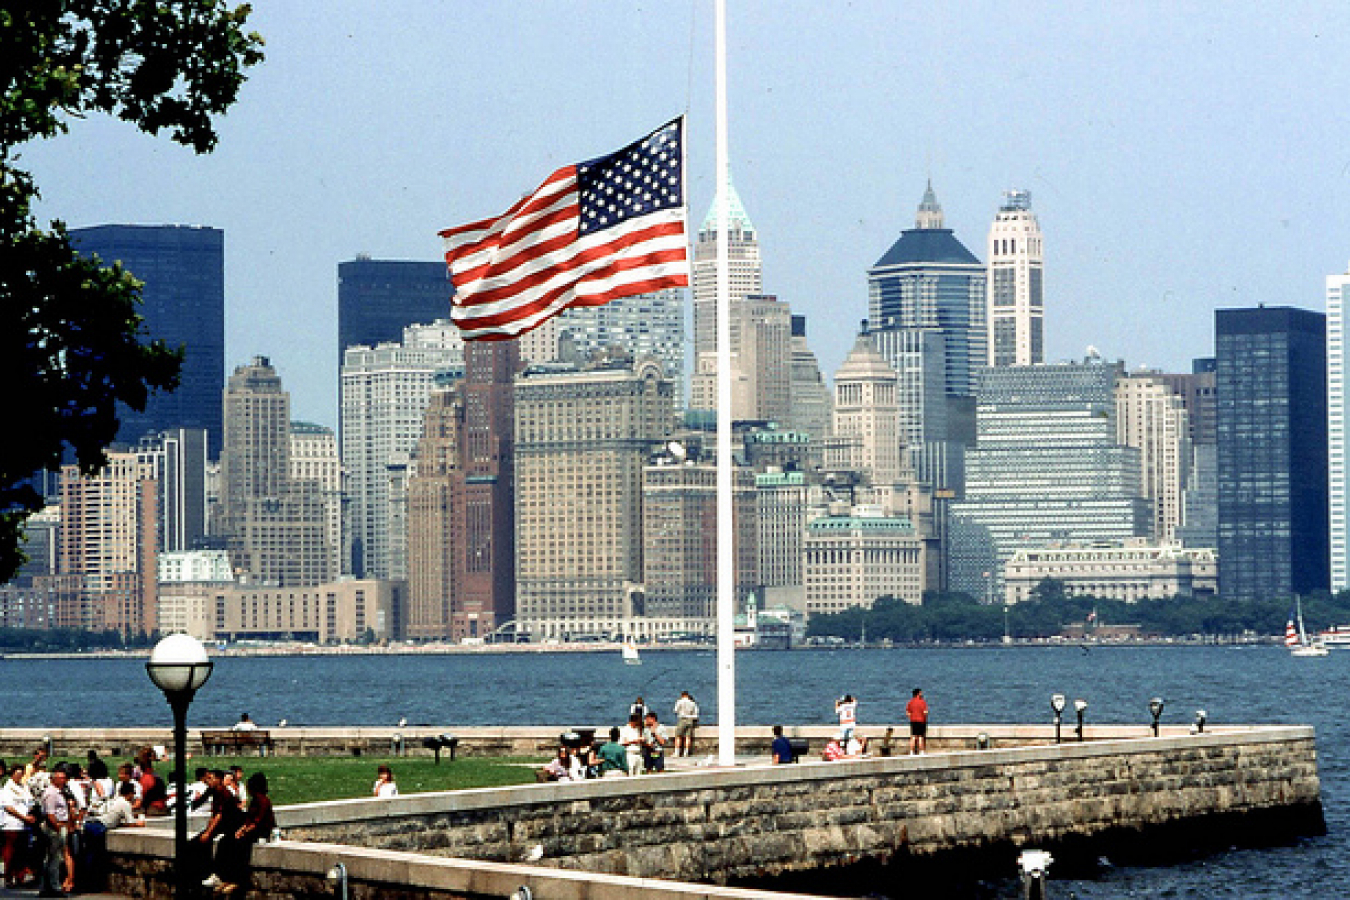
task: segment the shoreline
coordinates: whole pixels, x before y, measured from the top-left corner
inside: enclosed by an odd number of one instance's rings
[[[623,645],[617,642],[578,642],[553,644],[495,644],[337,645],[281,644],[207,647],[213,658],[388,656],[427,656],[456,655],[619,653]],[[1283,640],[1274,636],[1201,636],[1197,637],[1120,639],[1068,638],[1057,637],[1003,641],[962,641],[915,643],[886,643],[819,645],[800,645],[789,649],[795,651],[836,652],[862,650],[967,650],[1073,648],[1088,649],[1219,646],[1240,648],[1279,646]],[[151,647],[120,650],[96,649],[81,651],[0,651],[0,660],[101,659],[145,659],[150,656]],[[699,643],[641,645],[642,653],[687,652],[715,653],[714,645]],[[737,647],[738,652],[783,652],[790,648],[764,647]]]

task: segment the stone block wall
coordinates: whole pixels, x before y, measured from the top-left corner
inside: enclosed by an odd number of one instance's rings
[[[539,865],[639,877],[722,883],[866,861],[886,862],[896,855],[927,856],[1005,844],[1022,845],[1204,821],[1284,811],[1296,832],[1311,833],[1323,827],[1312,728],[1271,726],[1151,738],[1120,739],[843,762],[705,770],[660,776],[418,795],[389,800],[360,800],[282,808],[278,814],[287,837],[506,863],[538,858]]]

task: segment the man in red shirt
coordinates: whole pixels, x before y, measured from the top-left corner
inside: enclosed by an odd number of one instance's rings
[[[926,733],[929,714],[929,710],[921,688],[914,688],[912,694],[912,698],[908,703],[906,709],[910,725],[910,754],[914,755],[926,753]]]

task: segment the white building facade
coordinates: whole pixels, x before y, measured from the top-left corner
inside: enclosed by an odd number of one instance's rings
[[[1213,548],[1186,548],[1171,543],[1155,544],[1145,541],[1127,541],[1122,544],[1067,545],[1017,550],[1004,566],[1004,602],[1010,604],[1030,599],[1037,586],[1047,579],[1060,582],[1068,596],[1085,596],[1130,602],[1200,596],[1213,597],[1217,587],[1217,554]]]
[[[1350,361],[1347,357],[1346,330],[1347,306],[1350,302],[1350,270],[1345,274],[1328,276],[1326,284],[1327,344],[1329,528],[1330,538],[1330,590],[1335,593],[1350,588],[1350,508],[1350,471],[1347,467],[1347,426],[1350,421],[1350,407],[1347,403],[1346,379]]]
[[[803,575],[808,616],[819,613],[836,613],[852,607],[870,608],[878,598],[891,597],[916,605],[921,603],[925,586],[925,547],[911,521],[904,517],[883,516],[878,508],[855,507],[849,514],[817,517],[806,526],[803,553]]]
[[[1038,220],[1031,208],[1031,192],[1023,190],[1006,191],[989,234],[988,243],[987,308],[989,363],[994,366],[1039,364],[1044,361],[1043,315],[1043,250],[1042,235]]]

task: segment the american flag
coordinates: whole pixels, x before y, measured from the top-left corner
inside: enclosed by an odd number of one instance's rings
[[[615,299],[689,284],[683,179],[683,118],[679,118],[615,153],[559,169],[501,216],[441,231],[454,290],[451,317],[466,339],[508,339],[529,331],[570,306],[598,306]]]

